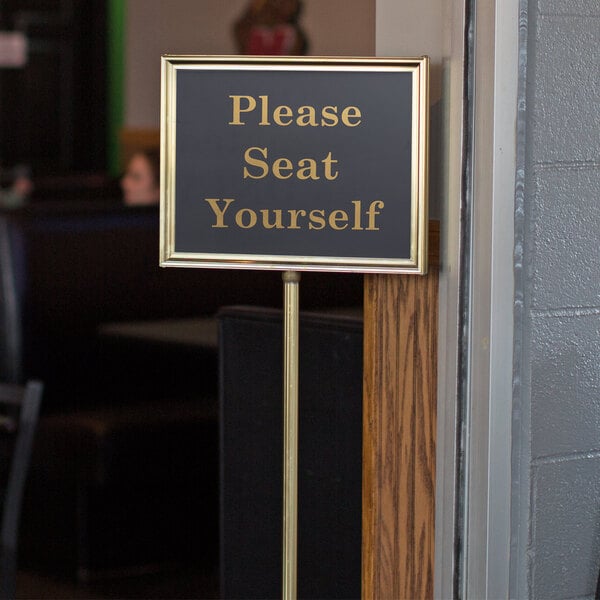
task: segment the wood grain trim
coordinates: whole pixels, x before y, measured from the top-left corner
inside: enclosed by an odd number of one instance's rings
[[[123,166],[125,166],[132,155],[137,151],[145,149],[156,149],[160,147],[160,130],[152,128],[123,128],[120,133],[121,154]]]
[[[437,359],[438,259],[431,261],[429,274],[425,276],[405,275],[365,275],[365,303],[363,457],[363,532],[362,598],[367,599],[433,598],[436,409]],[[430,238],[430,247],[436,259],[436,241]]]

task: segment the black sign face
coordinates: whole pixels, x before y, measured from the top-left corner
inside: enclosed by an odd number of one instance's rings
[[[424,273],[426,266],[426,231],[427,59],[270,59],[221,57],[163,57],[161,249],[162,265],[302,270]]]

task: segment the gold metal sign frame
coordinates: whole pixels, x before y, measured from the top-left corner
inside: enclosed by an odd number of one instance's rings
[[[427,57],[409,58],[254,57],[224,56],[164,55],[162,59],[161,98],[161,219],[160,264],[165,267],[231,268],[242,269],[273,269],[287,271],[312,271],[425,274],[427,270],[428,236],[427,182],[428,178],[428,77],[429,62]],[[178,73],[191,70],[205,71],[336,72],[366,73],[371,72],[402,72],[412,74],[412,96],[410,194],[410,232],[410,255],[399,257],[312,256],[306,255],[176,251],[176,229],[177,215],[176,192],[177,139]]]

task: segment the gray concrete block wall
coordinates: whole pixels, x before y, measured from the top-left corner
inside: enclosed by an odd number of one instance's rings
[[[587,309],[600,306],[600,239],[599,235],[600,191],[598,187],[599,164],[568,165],[558,162],[532,166],[529,179],[528,193],[531,224],[531,308],[536,310],[569,309]],[[595,128],[595,134],[600,140],[600,89],[596,105],[598,122]],[[600,18],[597,23],[600,30]]]
[[[539,1],[540,11],[536,19],[535,44],[536,73],[535,102],[533,109],[533,149],[537,162],[559,162],[592,161],[597,159],[600,141],[598,135],[598,94],[600,90],[600,48],[598,44],[598,2],[595,17],[590,5],[587,10],[565,9],[572,3],[562,2],[562,10],[557,6],[558,2]]]
[[[517,410],[531,410],[530,444],[518,465],[529,475],[515,474],[514,482],[529,481],[530,504],[526,509],[529,531],[527,590],[521,595],[541,599],[592,598],[600,568],[600,0],[523,0],[528,9],[527,124],[525,179],[525,223],[523,244],[524,260],[523,296],[524,300],[523,339],[528,341],[520,374],[524,384]]]
[[[548,600],[591,596],[596,584],[597,558],[600,553],[600,521],[598,517],[600,510],[600,455],[596,454],[585,461],[573,458],[533,461],[533,505],[532,544],[536,549],[536,559],[532,564],[532,598]]]
[[[532,460],[544,459],[549,460],[580,456],[585,460],[589,454],[600,451],[600,319],[598,314],[573,314],[572,309],[553,312],[534,313],[531,317],[531,391],[532,431],[531,456]],[[600,512],[597,519],[600,525]]]

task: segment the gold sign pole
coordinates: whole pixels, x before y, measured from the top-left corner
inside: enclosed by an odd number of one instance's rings
[[[297,596],[297,522],[298,500],[297,496],[298,480],[298,368],[299,292],[300,272],[286,271],[282,276],[284,283],[284,471],[283,508],[283,553],[282,576],[282,600],[295,600]]]

